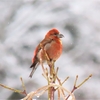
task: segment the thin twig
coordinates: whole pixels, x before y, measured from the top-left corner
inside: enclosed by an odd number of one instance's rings
[[[59,68],[58,66],[55,72],[54,81],[55,83],[57,76]]]
[[[90,75],[82,82],[78,85],[75,84],[77,84],[78,76],[78,74],[76,77],[73,88],[71,92],[72,93],[78,88],[84,84],[87,80],[89,80],[90,77],[92,77],[92,74]],[[67,99],[71,96],[69,94],[66,99],[67,100],[69,100]]]
[[[0,86],[12,91],[20,94],[25,94],[26,95],[23,91],[12,88],[2,84],[0,84]]]
[[[84,84],[87,80],[90,80],[88,79],[92,77],[92,74],[90,75],[81,83],[76,87],[78,88]]]
[[[69,76],[65,78],[65,80],[60,84],[63,85],[69,78]],[[60,80],[57,76],[58,82]],[[56,91],[58,88],[55,89],[55,90]]]
[[[58,100],[60,100],[60,89],[58,87]]]
[[[45,69],[46,75],[48,78],[48,69],[47,68]]]
[[[23,91],[27,96],[26,90],[22,77],[20,77],[21,82],[22,82]]]
[[[69,76],[65,78],[65,79],[61,84],[63,85],[69,78]]]
[[[42,60],[40,60],[40,63],[42,67],[43,73],[45,73],[45,68],[44,68]]]
[[[42,94],[38,92],[42,91],[42,92],[46,89],[47,89],[48,86],[43,86],[45,87],[40,88],[37,90],[30,93],[24,98],[22,99],[25,100],[29,100],[33,98],[33,96],[41,96]]]
[[[18,90],[5,85],[1,84],[0,85],[0,86],[12,91],[17,93],[27,95],[24,83],[22,78],[20,78],[22,83],[22,88],[25,90],[21,91],[23,90]]]
[[[60,92],[61,96],[62,94],[63,100],[65,100],[65,95],[63,93],[61,88],[59,88]]]
[[[60,86],[62,86],[62,84],[59,78],[57,76],[57,79],[59,83]],[[63,90],[61,90],[63,96],[65,97],[65,94]]]
[[[75,79],[74,86],[75,88],[76,86],[76,85],[78,78],[78,74]]]

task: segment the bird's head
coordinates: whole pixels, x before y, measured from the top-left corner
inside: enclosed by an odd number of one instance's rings
[[[45,38],[53,39],[57,38],[55,39],[63,38],[64,37],[62,33],[61,35],[58,30],[54,28],[52,29],[46,34]]]

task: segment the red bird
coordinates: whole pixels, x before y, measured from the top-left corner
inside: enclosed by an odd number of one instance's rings
[[[44,63],[46,61],[46,57],[44,51],[43,53],[43,49],[44,47],[44,49],[46,52],[51,62],[53,61],[54,62],[59,58],[62,52],[62,43],[60,39],[60,38],[65,37],[61,34],[60,34],[58,30],[54,28],[55,29],[52,29],[48,32],[47,33],[45,36],[45,37],[36,48],[34,54],[34,56],[32,60],[32,66],[31,64],[30,68],[33,68],[31,74],[30,72],[30,76],[31,78],[33,74],[36,69],[40,63],[40,62]],[[42,48],[43,47],[42,49],[41,46],[42,44]]]

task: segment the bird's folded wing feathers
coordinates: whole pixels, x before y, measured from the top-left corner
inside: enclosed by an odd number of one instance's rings
[[[44,40],[42,41],[41,42],[38,46],[37,48],[39,49],[37,51],[39,52],[43,47],[44,49],[46,45],[46,47],[54,40],[50,39],[45,39],[45,42]]]

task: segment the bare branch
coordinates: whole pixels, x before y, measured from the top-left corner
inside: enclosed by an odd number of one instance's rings
[[[76,87],[79,88],[81,86],[88,80],[92,77],[92,74],[90,75],[81,83]]]
[[[73,88],[71,92],[72,93],[78,88],[84,84],[87,80],[89,80],[90,77],[92,77],[92,74],[88,76],[83,82],[78,85],[76,85],[78,78],[78,74],[76,77]],[[69,94],[66,99],[67,100],[69,100],[67,99],[71,96]]]

